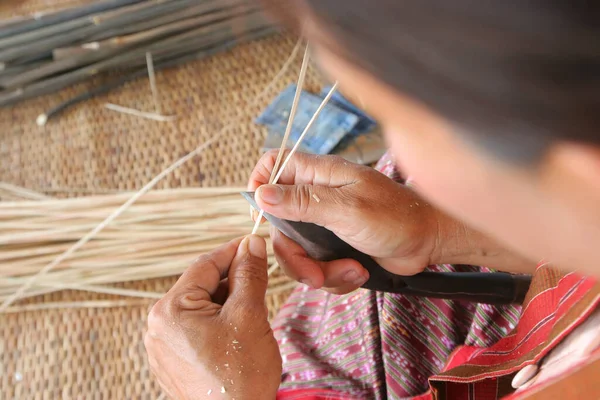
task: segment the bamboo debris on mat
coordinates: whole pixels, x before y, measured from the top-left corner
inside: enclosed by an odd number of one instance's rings
[[[112,287],[114,283],[172,276],[183,272],[197,256],[251,231],[253,224],[248,214],[248,204],[240,195],[241,188],[187,188],[151,191],[141,199],[85,246],[62,263],[28,291],[25,298],[66,289],[72,289],[134,297],[160,298],[161,293],[142,292]],[[0,301],[8,298],[29,278],[75,242],[103,219],[105,215],[129,197],[131,193],[123,193],[67,199],[43,199],[31,201],[0,202]],[[276,275],[271,275],[270,294],[288,290],[293,286],[289,279]],[[269,265],[275,264],[272,247],[269,243],[268,251]],[[263,226],[258,233],[264,237],[268,236],[267,228]]]
[[[118,72],[121,76],[79,95],[57,111],[46,113],[46,117],[37,121],[45,123],[47,119],[71,105],[110,90],[130,80],[143,76],[146,69],[146,54],[151,52],[156,70],[168,68],[227,49],[240,42],[256,39],[276,31],[258,8],[245,0],[108,0],[52,14],[23,19],[0,25],[0,106],[10,105],[29,98],[51,93],[103,73]]]

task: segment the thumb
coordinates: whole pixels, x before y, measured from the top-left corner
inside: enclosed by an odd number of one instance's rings
[[[264,185],[258,188],[256,195],[257,204],[266,212],[278,218],[296,221],[308,222],[327,227],[338,221],[346,215],[348,210],[340,199],[340,193],[338,189],[323,186],[307,185]]]
[[[228,274],[229,282],[229,297],[226,303],[233,303],[237,307],[257,307],[264,308],[266,291],[268,283],[267,269],[267,257],[266,242],[262,237],[255,235],[249,235],[243,239],[238,248],[236,255],[233,260]]]

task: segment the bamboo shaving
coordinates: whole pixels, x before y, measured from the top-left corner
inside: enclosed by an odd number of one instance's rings
[[[151,91],[155,108],[155,114],[162,115],[160,98],[157,85],[152,54],[150,52],[146,52],[146,59],[148,72]]]
[[[174,116],[170,116],[162,115],[155,113],[146,112],[135,109],[114,104],[110,103],[106,103],[105,108],[113,111],[130,115],[138,117],[152,120],[160,122],[167,122],[175,120],[177,118]]]

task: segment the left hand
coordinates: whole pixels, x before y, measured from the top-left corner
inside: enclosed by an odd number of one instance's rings
[[[264,300],[267,287],[267,262],[265,241],[260,237],[252,235],[231,242],[206,255],[200,257],[181,277],[170,291],[155,305],[150,313],[145,343],[151,368],[166,394],[173,399],[221,399],[225,398],[246,399],[274,399],[281,379],[282,366],[280,352],[267,318],[267,311]]]

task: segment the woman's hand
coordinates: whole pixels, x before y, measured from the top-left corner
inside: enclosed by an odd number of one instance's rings
[[[256,192],[256,203],[266,212],[282,219],[315,223],[333,231],[337,236],[357,249],[374,257],[382,267],[397,275],[413,275],[433,264],[464,264],[484,266],[508,272],[531,273],[536,264],[508,250],[494,240],[433,207],[410,188],[395,182],[371,168],[350,163],[336,156],[317,156],[305,154],[295,154],[286,167],[277,185],[267,185],[275,162],[277,151],[271,151],[263,156],[252,173],[248,189]],[[271,229],[271,235],[277,260],[287,275],[314,288],[324,288],[330,292],[340,294],[352,291],[364,284],[368,278],[368,272],[355,260],[340,260],[321,262],[310,259],[300,246],[275,229]]]
[[[277,185],[267,185],[278,152],[272,151],[263,156],[252,173],[249,184],[249,190],[256,191],[257,204],[266,212],[282,219],[315,223],[333,231],[337,236],[357,249],[375,258],[383,267],[396,274],[411,275],[420,272],[434,260],[439,240],[439,213],[411,189],[395,182],[371,168],[350,163],[338,157],[297,154],[291,159]],[[345,293],[360,287],[368,278],[368,272],[355,260],[338,260],[330,262],[320,262],[310,259],[300,246],[276,230],[272,230],[271,234],[276,255],[279,263],[287,275],[314,288],[323,287],[334,293]]]
[[[153,308],[149,316],[145,343],[151,367],[161,386],[172,399],[230,398],[241,399],[274,399],[280,382],[282,366],[278,347],[267,319],[267,312],[264,300],[267,287],[266,241],[257,236],[249,236],[229,243],[195,261],[182,276],[175,285]]]

